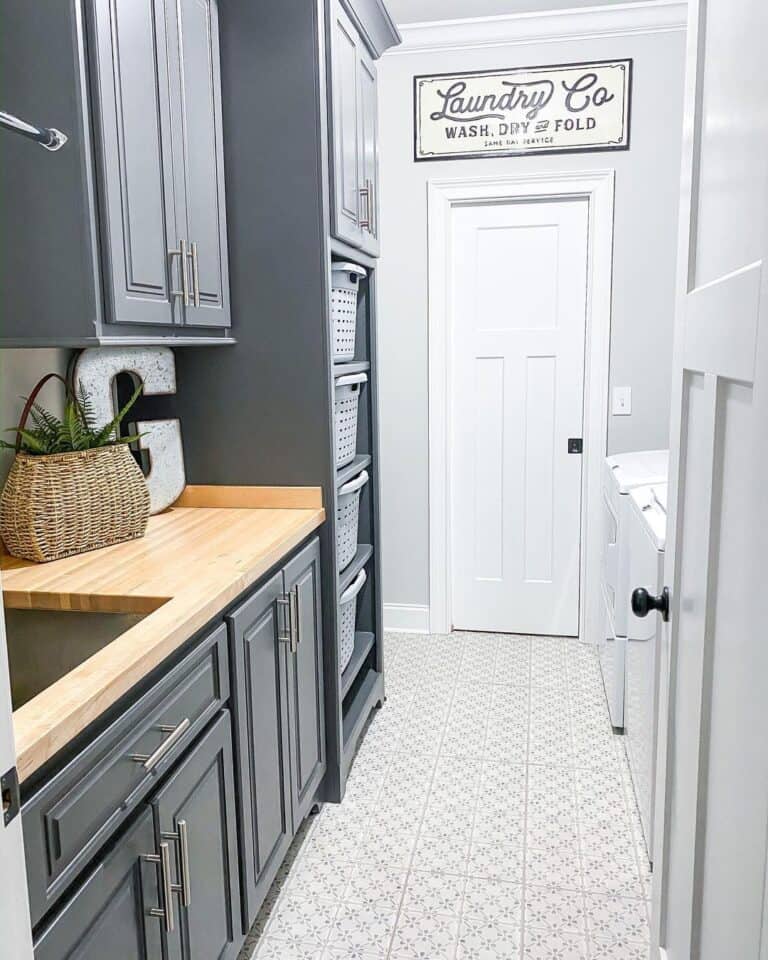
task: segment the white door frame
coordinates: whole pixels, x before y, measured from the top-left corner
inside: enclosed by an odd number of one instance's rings
[[[451,567],[450,414],[451,378],[450,213],[454,206],[474,201],[555,200],[582,198],[589,203],[589,216],[584,419],[584,457],[582,477],[582,522],[579,632],[582,639],[595,637],[599,627],[598,588],[600,573],[600,513],[602,465],[607,449],[613,231],[614,170],[597,170],[524,175],[495,178],[437,179],[428,181],[428,262],[429,418],[429,628],[431,633],[447,633],[451,627]]]

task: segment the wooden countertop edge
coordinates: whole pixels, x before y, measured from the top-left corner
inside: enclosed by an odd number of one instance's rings
[[[203,599],[197,589],[181,593],[171,598],[137,598],[153,604],[153,612],[98,653],[13,713],[19,779],[21,783],[43,765],[155,668],[279,562],[325,521],[325,510],[321,507],[312,511],[303,522],[261,555],[258,561],[235,577],[230,573]]]
[[[289,487],[285,486],[273,487],[242,486],[188,485],[175,503],[174,507],[244,508],[255,509],[319,509],[323,507],[321,487]]]

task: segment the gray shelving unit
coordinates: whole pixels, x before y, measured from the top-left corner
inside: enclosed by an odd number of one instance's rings
[[[340,8],[348,15],[374,58],[400,39],[380,0],[283,0],[279,3],[226,0],[226,15],[220,17],[224,159],[228,201],[227,220],[232,321],[236,345],[225,349],[194,346],[177,350],[178,393],[174,402],[181,421],[189,483],[321,486],[327,517],[321,537],[327,751],[326,800],[339,801],[344,793],[348,771],[371,710],[384,701],[378,456],[376,318],[377,259],[334,237],[338,191],[334,176],[332,96],[331,36]],[[355,261],[367,270],[358,301],[357,354],[350,364],[334,364],[331,349],[330,310],[331,261]],[[333,379],[341,371],[368,373],[359,408],[357,458],[339,472],[334,463]],[[335,526],[337,488],[365,467],[371,478],[361,494],[358,554],[343,572],[337,566]],[[338,601],[341,592],[363,565],[368,578],[359,598],[355,653],[343,677],[339,668]]]

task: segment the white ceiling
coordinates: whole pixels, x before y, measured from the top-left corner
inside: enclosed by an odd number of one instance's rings
[[[626,2],[626,0],[385,0],[388,9],[393,18],[398,24],[479,17],[531,12],[542,12],[557,9],[570,9],[594,6],[608,6],[613,3]]]

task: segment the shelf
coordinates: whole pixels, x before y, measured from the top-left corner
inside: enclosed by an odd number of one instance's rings
[[[333,368],[333,378],[345,375],[370,371],[371,366],[369,361],[355,361],[351,362],[346,362],[334,363]]]
[[[354,756],[360,735],[369,717],[375,703],[383,698],[383,675],[371,668],[363,680],[344,714],[343,723],[343,761],[346,775]]]
[[[356,263],[370,270],[376,268],[376,260],[369,255],[359,250],[336,238],[330,237],[330,248],[333,259]]]
[[[367,544],[359,544],[353,561],[339,574],[339,582],[338,595],[340,596],[344,591],[353,581],[360,571],[369,561],[373,553],[373,549],[371,545]]]
[[[336,478],[336,483],[337,489],[356,476],[364,469],[370,465],[372,461],[372,457],[368,454],[360,454],[355,457],[354,461],[337,471]]]
[[[354,650],[351,658],[341,677],[341,690],[342,700],[346,697],[364,662],[374,645],[375,637],[373,633],[365,632],[356,632],[355,637]]]

